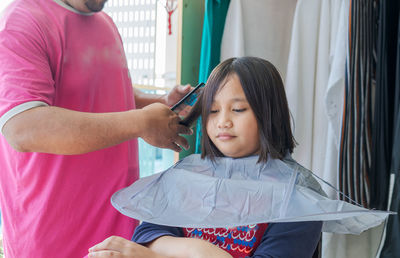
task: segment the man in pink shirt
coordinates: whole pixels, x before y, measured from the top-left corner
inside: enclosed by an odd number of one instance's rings
[[[130,239],[136,224],[134,220],[122,215],[110,205],[109,199],[115,191],[129,185],[138,178],[138,168],[137,137],[141,137],[150,144],[179,151],[181,146],[187,148],[189,143],[179,134],[190,134],[190,129],[179,124],[179,117],[166,106],[171,105],[189,91],[191,87],[176,87],[169,95],[163,96],[150,95],[137,91],[132,88],[122,44],[118,31],[110,17],[101,11],[106,0],[15,0],[4,12],[0,20],[0,131],[0,201],[3,218],[4,247],[6,257],[81,257],[87,254],[87,249],[111,235],[116,235]]]

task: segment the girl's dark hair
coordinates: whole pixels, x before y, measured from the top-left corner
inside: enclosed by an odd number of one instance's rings
[[[269,62],[263,59],[255,57],[243,57],[239,58],[231,58],[219,64],[212,72],[200,96],[198,101],[190,113],[184,120],[188,125],[194,121],[201,115],[202,128],[203,134],[201,142],[202,144],[202,158],[207,157],[211,159],[224,156],[216,147],[212,142],[206,133],[206,124],[214,98],[218,90],[223,87],[231,75],[236,74],[239,79],[248,102],[255,115],[258,125],[259,131],[260,145],[259,162],[266,162],[268,157],[282,159],[288,152],[292,153],[296,143],[291,131],[289,110],[283,83],[279,73],[275,67]]]

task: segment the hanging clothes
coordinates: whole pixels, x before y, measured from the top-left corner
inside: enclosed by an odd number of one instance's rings
[[[345,103],[345,109],[343,121],[340,160],[340,186],[342,191],[367,207],[386,209],[388,196],[390,160],[391,157],[400,157],[399,153],[395,154],[395,147],[392,143],[394,82],[396,77],[396,52],[397,34],[392,32],[398,32],[399,6],[398,1],[379,1],[371,0],[367,1],[353,0],[351,9],[350,46],[350,52],[348,63]],[[388,244],[386,251],[387,257],[395,257],[400,256],[392,253],[398,242],[394,242],[399,231],[389,225],[387,233],[392,237]],[[371,244],[376,245],[375,239],[379,232],[371,232]],[[392,209],[396,210],[398,204],[394,201]],[[376,252],[372,252],[370,257],[375,257]],[[397,218],[389,220],[394,224]]]
[[[331,183],[336,186],[337,158],[327,161],[333,152],[333,157],[337,156],[338,130],[340,121],[342,101],[341,93],[344,87],[344,71],[345,57],[347,10],[341,7],[343,1],[325,1],[299,0],[297,4],[294,17],[285,87],[289,105],[294,121],[293,129],[295,138],[299,145],[295,148],[293,156],[304,166]],[[336,197],[336,193],[331,192],[331,197]],[[341,19],[343,24],[339,26]]]
[[[346,60],[349,8],[349,0],[337,1],[317,1],[299,0],[296,6],[286,80],[286,89],[289,105],[295,121],[294,131],[295,137],[299,144],[295,149],[294,156],[299,162],[335,186],[338,186],[337,180],[338,176],[338,162],[340,146],[342,115],[344,101]],[[324,233],[322,241],[322,258],[357,257],[373,257],[379,245],[379,238],[381,229],[373,229],[356,237]],[[336,194],[327,190],[328,194],[332,197]]]
[[[371,112],[372,102],[372,90],[374,86],[375,77],[374,77],[376,61],[374,57],[374,53],[376,36],[376,31],[374,27],[374,11],[373,0],[366,1],[353,0],[351,8],[350,42],[345,95],[344,114],[342,126],[342,133],[339,166],[339,182],[340,190],[352,199],[368,208],[370,195],[369,194],[370,183],[369,172],[371,165],[371,146],[372,142],[371,135],[371,130],[372,116]]]
[[[330,51],[329,55],[330,65],[329,75],[324,103],[326,112],[329,122],[327,134],[327,141],[325,159],[323,171],[323,177],[329,182],[333,183],[337,186],[338,164],[340,141],[342,116],[344,99],[343,99],[345,83],[345,72],[348,43],[348,33],[349,1],[338,1],[332,2],[331,9],[331,25],[332,27],[330,35]],[[336,196],[337,192],[330,192],[327,190],[331,197]]]
[[[204,18],[202,39],[200,59],[199,82],[206,82],[211,72],[220,62],[221,41],[225,24],[226,15],[229,7],[230,0],[205,0],[205,13]],[[200,142],[202,131],[201,133],[201,128],[200,119],[198,119],[196,126],[196,140],[195,153],[201,153],[201,146]]]
[[[251,56],[259,57],[267,60],[275,65],[283,78],[285,78],[286,73],[294,11],[296,6],[296,0],[283,0],[279,1],[273,0],[232,0],[229,6],[221,46],[221,61],[225,60],[232,57]]]

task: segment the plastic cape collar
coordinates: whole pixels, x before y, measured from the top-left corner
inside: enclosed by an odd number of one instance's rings
[[[288,156],[284,161],[276,159],[270,159],[265,163],[257,164],[258,156],[237,159],[227,158],[219,158],[213,162],[208,159],[201,159],[198,153],[185,158],[165,171],[139,180],[130,186],[115,193],[111,199],[113,206],[124,215],[140,220],[156,224],[179,227],[204,228],[229,227],[262,223],[313,221],[323,221],[323,231],[327,232],[347,234],[358,234],[370,228],[381,224],[391,212],[370,210],[342,201],[327,198],[320,185],[316,180],[311,172],[301,166]]]

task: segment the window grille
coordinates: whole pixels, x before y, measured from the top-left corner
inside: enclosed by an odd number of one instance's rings
[[[109,0],[105,6],[104,11],[109,14],[117,26],[124,44],[124,48],[131,77],[134,84],[147,85],[154,85],[155,77],[155,51],[157,5],[156,0]]]

